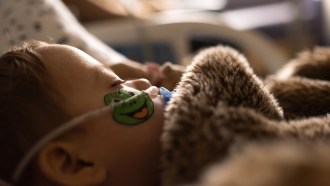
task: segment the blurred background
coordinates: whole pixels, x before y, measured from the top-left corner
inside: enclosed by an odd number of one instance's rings
[[[205,47],[220,44],[229,45],[241,51],[253,62],[258,63],[255,68],[260,68],[260,74],[267,68],[276,68],[295,56],[297,52],[318,45],[326,46],[330,42],[328,29],[329,23],[329,0],[202,0],[123,0],[119,1],[95,0],[94,4],[110,14],[96,14],[85,10],[83,6],[73,0],[64,0],[78,19],[85,25],[87,29],[116,50],[128,57],[137,61],[155,61],[162,63],[169,61],[177,63],[186,63],[190,61],[189,54],[193,55],[197,51]],[[277,61],[278,63],[272,67],[263,64],[266,59],[272,64]]]
[[[116,51],[133,60],[141,62],[153,61],[162,64],[168,61],[184,65],[189,64],[193,55],[200,50],[206,47],[220,44],[234,47],[245,55],[252,64],[258,75],[264,75],[275,71],[292,58],[300,51],[317,46],[327,46],[330,42],[330,0],[324,0],[62,0],[77,19],[87,30]],[[8,0],[0,0],[0,7],[2,2]]]

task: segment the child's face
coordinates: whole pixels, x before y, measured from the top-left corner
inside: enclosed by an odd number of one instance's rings
[[[87,130],[86,134],[80,142],[81,148],[88,158],[93,159],[96,164],[103,166],[110,172],[109,179],[113,185],[126,185],[139,183],[146,185],[157,179],[157,171],[159,158],[160,144],[160,136],[164,118],[163,113],[164,104],[162,98],[158,94],[154,95],[149,95],[153,105],[153,111],[150,117],[133,125],[125,124],[126,120],[121,123],[111,114],[100,117],[90,122],[83,124]],[[99,108],[107,106],[104,99],[107,94],[114,93],[123,88],[132,88],[135,90],[158,90],[157,88],[150,85],[149,81],[142,79],[132,80],[124,82],[113,72],[94,59],[83,52],[73,47],[58,45],[51,45],[37,49],[42,57],[48,72],[53,79],[55,87],[64,97],[58,100],[61,105],[73,118]]]

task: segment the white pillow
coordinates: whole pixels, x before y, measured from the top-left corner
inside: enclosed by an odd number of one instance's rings
[[[103,63],[108,64],[113,64],[119,62],[124,61],[126,58],[109,47],[86,30],[75,18],[68,8],[63,3],[61,0],[1,0],[0,13],[0,54],[4,53],[12,46],[19,43],[21,41],[34,39],[54,43],[67,44],[79,48]]]

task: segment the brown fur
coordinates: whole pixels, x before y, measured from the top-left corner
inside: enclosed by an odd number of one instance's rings
[[[308,143],[300,144],[287,140],[274,143],[248,145],[247,147],[238,154],[234,154],[229,160],[221,164],[215,165],[206,172],[204,177],[199,185],[210,186],[330,186],[330,180],[329,174],[330,170],[330,157],[329,159],[330,149],[327,143]]]
[[[300,77],[292,77],[285,80],[276,80],[268,81],[268,87],[269,89],[277,99],[280,105],[284,111],[284,115],[286,119],[290,119],[305,118],[313,116],[320,116],[326,114],[330,111],[330,82],[321,80],[316,80]]]
[[[294,72],[284,80],[279,78],[274,78],[268,81],[268,88],[266,88],[261,80],[255,76],[244,57],[232,49],[225,47],[215,47],[206,50],[197,55],[192,63],[188,68],[175,90],[176,92],[166,111],[165,129],[162,138],[163,147],[162,162],[162,185],[167,186],[196,184],[201,176],[210,166],[221,165],[231,154],[232,150],[238,151],[250,143],[274,143],[279,140],[287,140],[294,141],[298,144],[326,142],[330,137],[330,116],[323,115],[328,112],[327,102],[329,104],[327,97],[330,87],[327,81],[308,79],[304,77],[295,77]],[[284,105],[284,117],[289,118],[304,118],[299,120],[288,121],[283,119],[282,109],[278,104],[276,99],[270,94],[269,89],[278,98],[280,105]],[[206,184],[209,182],[203,182],[203,186],[230,186],[225,184]],[[256,161],[256,167],[261,166],[266,161]],[[238,179],[242,176],[238,173],[231,179]],[[219,170],[219,175],[213,172],[213,176],[222,176]],[[252,167],[246,167],[247,173]],[[316,96],[323,96],[317,100]],[[321,117],[309,117],[316,115]],[[326,77],[321,75],[318,77]]]
[[[279,71],[276,75],[278,77],[284,79],[295,76],[304,77],[312,79],[326,80],[329,81],[330,79],[330,58],[329,51],[330,53],[330,48],[324,47],[316,47],[312,50],[307,50],[303,52],[300,53],[297,58],[292,60],[280,70]]]
[[[266,81],[269,90],[276,98],[283,109],[285,118],[289,119],[298,118],[304,118],[312,116],[320,116],[330,112],[330,48],[326,48],[316,47],[314,50],[302,52],[297,58],[293,60],[285,66],[275,75],[269,77]]]

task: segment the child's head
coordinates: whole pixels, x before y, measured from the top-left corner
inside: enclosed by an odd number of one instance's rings
[[[1,148],[0,173],[1,178],[10,181],[18,164],[27,152],[42,138],[66,122],[76,117],[101,108],[118,101],[111,113],[105,114],[87,121],[42,146],[24,171],[20,179],[26,183],[31,181],[35,185],[41,184],[68,185],[151,185],[156,183],[160,144],[159,139],[163,122],[163,99],[157,94],[153,94],[159,90],[144,79],[124,81],[113,72],[91,57],[76,48],[62,45],[54,45],[38,42],[30,42],[12,50],[0,57],[0,97],[1,107],[0,116],[1,120],[0,141]],[[145,89],[148,94],[139,92]]]

